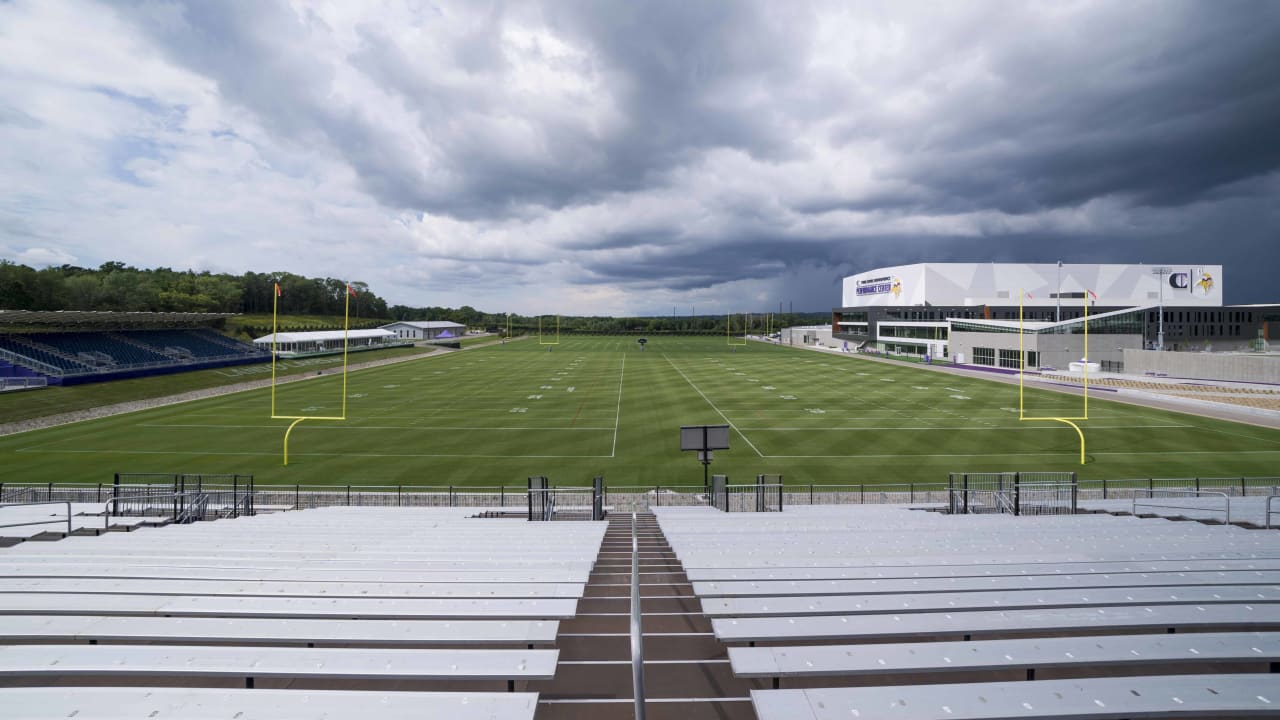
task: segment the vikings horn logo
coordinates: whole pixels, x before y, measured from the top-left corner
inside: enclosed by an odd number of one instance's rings
[[[901,282],[899,278],[895,277],[892,282],[891,291],[896,300],[898,299],[902,291]]]
[[[1210,273],[1206,272],[1201,273],[1201,278],[1195,285],[1196,287],[1201,289],[1205,295],[1209,294],[1214,285],[1214,281]]]

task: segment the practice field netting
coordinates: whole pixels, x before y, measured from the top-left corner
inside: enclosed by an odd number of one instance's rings
[[[924,370],[918,366],[753,342],[729,349],[724,336],[672,337],[650,335],[643,353],[633,337],[564,336],[551,353],[532,337],[461,351],[446,352],[349,374],[345,422],[303,422],[291,433],[289,466],[281,467],[281,438],[291,421],[267,418],[270,394],[265,388],[0,438],[0,461],[14,481],[109,482],[111,472],[251,473],[259,483],[521,485],[531,475],[546,475],[558,484],[580,484],[602,474],[610,485],[702,484],[702,466],[678,448],[681,425],[729,424],[731,448],[716,453],[711,472],[749,481],[760,473],[782,474],[789,483],[945,482],[948,472],[1079,470],[1081,478],[1271,476],[1280,457],[1280,431],[1090,398],[1087,466],[1079,465],[1079,438],[1061,423],[1019,420],[1018,384]],[[342,378],[329,364],[324,375],[277,386],[279,410],[325,413],[335,410]],[[1080,398],[1027,387],[1025,399],[1046,406],[1077,407]]]

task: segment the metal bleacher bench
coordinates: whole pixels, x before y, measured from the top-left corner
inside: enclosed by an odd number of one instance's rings
[[[943,612],[909,612],[893,614],[729,618],[712,619],[714,636],[726,643],[759,642],[783,642],[899,638],[903,639],[1025,633],[1066,632],[1086,633],[1102,631],[1141,630],[1152,631],[1223,627],[1244,630],[1280,629],[1280,604],[1229,604],[1126,606],[1095,606],[1083,608],[1052,608],[1019,610]]]
[[[1226,585],[1104,588],[915,593],[901,594],[754,597],[742,598],[703,598],[702,605],[704,614],[715,617],[736,617],[833,615],[849,613],[880,614],[997,609],[1023,609],[1139,605],[1217,604],[1222,603],[1280,603],[1280,586],[1262,585]],[[0,612],[4,612],[5,602],[0,596]]]
[[[738,677],[774,679],[795,677],[866,676],[907,673],[929,673],[1025,669],[1030,680],[1037,669],[1071,667],[1220,662],[1260,662],[1273,667],[1280,659],[1280,632],[1261,633],[1209,633],[1063,637],[959,642],[753,647],[730,647],[729,658],[733,671]]]
[[[269,580],[284,582],[312,582],[331,583],[334,579],[333,571],[302,567],[260,568],[253,563],[235,567],[192,567],[181,565],[130,565],[120,559],[112,563],[57,563],[0,557],[0,578],[58,578],[157,579],[238,580],[242,581]],[[365,566],[343,572],[342,578],[347,581],[391,584],[416,583],[585,583],[589,575],[589,568],[574,569],[554,568],[535,570],[474,570],[470,569],[409,571],[394,569],[379,569]]]
[[[257,678],[391,680],[506,680],[511,690],[515,680],[546,680],[554,678],[559,651],[552,649],[378,649],[191,646],[79,645],[36,645],[0,647],[0,678],[77,676],[209,678],[245,678],[248,687]]]
[[[173,644],[194,643],[301,645],[343,645],[429,647],[472,645],[549,645],[555,643],[558,627],[557,621],[498,620],[431,620],[389,621],[253,618],[204,618],[110,617],[75,615],[0,615],[0,643],[69,642],[140,642]]]
[[[33,720],[101,720],[148,720],[156,718],[182,718],[188,720],[362,720],[419,720],[444,716],[452,720],[532,720],[537,704],[537,693],[493,693],[381,692],[324,690],[301,692],[287,690],[159,688],[42,687],[0,689],[0,704],[7,716]]]
[[[172,596],[115,594],[0,593],[0,615],[49,614],[193,617],[246,617],[379,619],[568,619],[576,614],[577,600],[560,598],[511,599],[427,598],[358,598],[223,596],[188,595]]]
[[[794,690],[752,690],[751,697],[759,720],[844,720],[852,718],[899,720],[976,720],[1022,718],[1039,718],[1059,720],[1087,719],[1195,717],[1204,718],[1239,717],[1280,717],[1280,693],[1275,674],[1243,674],[1239,675],[1184,675],[962,684],[951,684]]]
[[[781,596],[877,595],[885,594],[961,592],[1007,590],[1034,590],[1104,588],[1237,585],[1280,585],[1280,571],[1245,571],[1228,571],[1095,574],[1062,574],[928,578],[917,578],[729,581],[692,583],[694,592],[699,598]]]
[[[132,595],[171,596],[249,596],[274,597],[377,598],[472,598],[479,599],[554,598],[580,598],[583,594],[585,585],[581,583],[495,582],[355,582],[347,581],[313,582],[262,580],[219,580],[190,578],[20,577],[6,579],[0,586],[0,593],[40,593],[85,594],[124,593]]]
[[[1075,562],[1029,563],[997,563],[988,558],[986,563],[971,562],[939,565],[936,556],[930,564],[911,565],[890,563],[857,566],[809,567],[729,568],[710,565],[699,568],[685,567],[687,577],[692,582],[751,580],[810,580],[833,579],[985,577],[1029,575],[1074,574],[1104,574],[1183,571],[1198,572],[1237,570],[1280,570],[1280,558],[1193,558],[1142,560],[1125,559],[1100,561],[1087,559]]]

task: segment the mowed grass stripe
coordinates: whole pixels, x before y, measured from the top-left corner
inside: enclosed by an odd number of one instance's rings
[[[441,355],[351,374],[347,386],[348,422],[303,422],[291,435],[289,468],[279,464],[286,421],[268,421],[269,392],[255,391],[1,438],[0,455],[8,481],[110,482],[112,472],[252,473],[260,484],[522,484],[530,475],[546,475],[559,485],[584,484],[600,473],[610,485],[701,484],[702,468],[691,454],[678,451],[678,426],[730,422],[738,429],[731,450],[717,452],[712,471],[747,481],[759,472],[778,473],[794,483],[944,482],[949,471],[1018,470],[1077,470],[1086,478],[1273,475],[1280,431],[1104,401],[1101,393],[1090,398],[1091,421],[1080,424],[1087,438],[1089,464],[1080,466],[1077,435],[1064,425],[1017,420],[1017,386],[868,360],[755,343],[730,351],[723,338],[652,338],[642,353],[632,338],[564,337],[551,352],[529,340]],[[341,378],[330,374],[279,388],[277,402],[327,413],[341,406]],[[1077,396],[1027,388],[1027,410],[1078,413],[1083,401]]]

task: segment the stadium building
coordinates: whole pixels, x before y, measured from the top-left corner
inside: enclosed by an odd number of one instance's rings
[[[446,339],[460,337],[466,334],[466,326],[455,322],[447,321],[399,321],[381,326],[382,329],[393,332],[398,338],[420,340]]]
[[[1050,367],[1063,370],[1087,357],[1090,367],[1112,372],[1142,371],[1155,361],[1147,356],[1161,350],[1259,353],[1265,351],[1271,334],[1280,328],[1280,305],[1223,305],[1224,275],[1221,265],[924,263],[876,269],[844,278],[841,308],[833,309],[832,339],[846,349],[944,358],[956,363],[1012,368]],[[1084,320],[1088,314],[1090,344],[1087,354],[1084,345]]]

